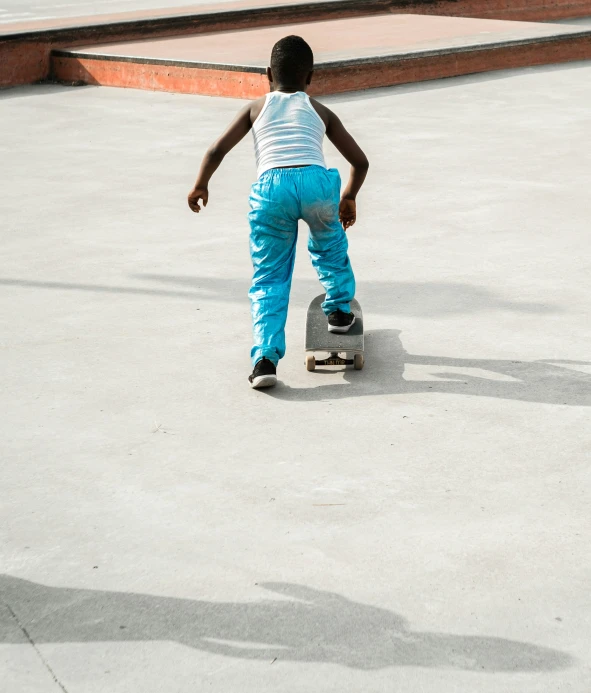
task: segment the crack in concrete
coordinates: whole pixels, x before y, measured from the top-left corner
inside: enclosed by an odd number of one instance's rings
[[[4,605],[9,612],[20,629],[28,641],[35,651],[40,660],[51,676],[56,684],[57,684],[64,693],[68,693],[68,692],[44,657],[25,627],[20,621],[18,617],[11,607],[4,602]]]

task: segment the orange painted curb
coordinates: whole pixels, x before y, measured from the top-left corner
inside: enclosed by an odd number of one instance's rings
[[[310,91],[311,95],[322,95],[436,79],[467,74],[587,59],[591,58],[591,35],[535,41],[525,44],[497,46],[465,50],[442,51],[425,56],[408,56],[389,59],[377,58],[373,61],[343,61],[343,64],[324,68],[318,65]],[[172,65],[145,61],[140,62],[78,57],[53,56],[52,61],[52,73],[55,79],[67,83],[79,83],[182,93],[250,99],[260,96],[268,91],[267,77],[261,72]]]
[[[283,24],[373,15],[386,12],[397,14],[419,14],[527,21],[547,20],[591,15],[591,0],[351,0],[299,3],[257,7],[238,0],[232,9],[225,9],[223,4],[201,13],[156,17],[134,12],[132,18],[122,19],[116,14],[103,17],[104,24],[97,23],[100,18],[87,18],[87,25],[40,29],[32,24],[26,33],[0,34],[0,88],[35,82],[49,77],[49,53],[55,48],[83,45],[89,46],[112,41],[129,41],[170,36],[177,36]]]
[[[18,43],[0,44],[0,87],[8,87],[37,82],[47,77],[49,71],[51,46],[42,42],[20,42]]]
[[[348,66],[315,72],[316,82],[312,84],[311,95],[330,94],[432,80],[470,74],[567,62],[591,58],[591,37],[561,40],[551,44],[545,43],[543,51],[539,45],[521,45],[509,47],[486,48],[435,56],[406,58],[386,63],[377,63],[368,69],[367,65]]]
[[[224,96],[238,98],[255,98],[269,90],[266,75],[257,73],[146,63],[138,63],[122,61],[53,56],[51,74],[56,80],[67,83],[78,83],[190,94],[199,94],[211,96]]]

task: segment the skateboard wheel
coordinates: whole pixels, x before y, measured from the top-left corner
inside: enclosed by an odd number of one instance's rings
[[[364,358],[363,354],[357,352],[354,356],[354,368],[355,370],[359,370],[363,369],[364,363]]]
[[[307,371],[314,371],[315,369],[316,361],[315,363],[315,358],[313,354],[306,354],[306,360],[305,358],[306,367]]]

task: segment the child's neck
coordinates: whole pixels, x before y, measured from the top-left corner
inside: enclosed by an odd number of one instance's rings
[[[308,89],[306,84],[296,86],[280,85],[278,84],[273,87],[273,91],[277,91],[285,93],[289,93],[304,92]]]

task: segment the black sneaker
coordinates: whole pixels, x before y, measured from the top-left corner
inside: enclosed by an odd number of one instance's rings
[[[336,311],[328,315],[328,331],[336,333],[346,333],[352,327],[355,322],[355,315],[351,312],[347,313],[338,309]]]
[[[248,378],[252,388],[261,388],[274,386],[277,383],[276,366],[268,359],[264,357],[256,363],[252,374]]]

